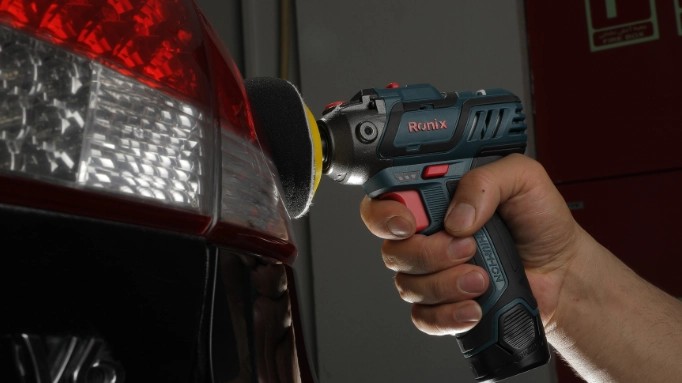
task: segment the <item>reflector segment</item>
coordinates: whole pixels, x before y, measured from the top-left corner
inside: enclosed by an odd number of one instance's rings
[[[279,193],[281,187],[272,175],[275,165],[264,156],[262,151],[259,147],[226,129],[221,129],[221,188],[220,221],[227,222],[273,234],[277,238],[289,240],[290,229],[286,211]]]
[[[0,170],[47,181],[153,200],[176,207],[208,214],[210,198],[206,184],[209,180],[207,162],[208,153],[204,153],[205,132],[210,132],[207,118],[194,106],[178,101],[155,89],[94,62],[0,25]]]

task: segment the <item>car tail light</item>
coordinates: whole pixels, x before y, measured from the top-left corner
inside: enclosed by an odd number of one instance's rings
[[[225,246],[249,244],[257,247],[254,251],[290,262],[294,254],[288,219],[279,195],[279,185],[270,159],[263,154],[256,137],[240,74],[192,0],[105,0],[77,1],[0,0],[0,203],[21,205],[199,235]]]

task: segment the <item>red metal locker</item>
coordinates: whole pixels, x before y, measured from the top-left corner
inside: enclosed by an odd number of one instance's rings
[[[590,233],[645,278],[674,295],[682,297],[682,289],[675,280],[677,271],[682,265],[677,238],[682,227],[679,217],[682,211],[682,115],[679,111],[682,95],[682,4],[681,0],[588,0],[557,3],[536,0],[526,0],[525,4],[537,156],[574,210],[574,216]],[[559,383],[581,382],[564,363],[557,363]]]
[[[682,168],[680,149],[682,142],[682,114],[679,110],[682,102],[682,31],[680,2],[676,0],[588,0],[557,3],[537,0],[526,0],[526,19],[538,158],[557,182],[583,180],[628,174],[644,173],[666,169]]]

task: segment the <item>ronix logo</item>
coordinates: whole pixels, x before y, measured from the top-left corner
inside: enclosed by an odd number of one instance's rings
[[[448,128],[446,120],[442,120],[434,119],[433,121],[429,121],[423,122],[412,121],[408,122],[408,132],[411,133],[426,131],[441,130]]]

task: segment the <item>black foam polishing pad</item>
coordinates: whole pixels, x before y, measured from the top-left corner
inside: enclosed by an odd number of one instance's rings
[[[322,169],[322,152],[319,132],[314,117],[305,104],[299,91],[293,84],[283,79],[267,77],[257,77],[244,80],[258,137],[265,150],[271,157],[277,169],[283,190],[283,200],[289,215],[293,218],[304,216],[310,207],[315,190],[320,180]]]

